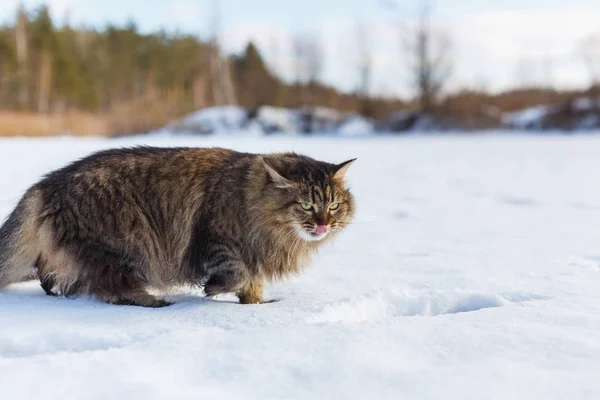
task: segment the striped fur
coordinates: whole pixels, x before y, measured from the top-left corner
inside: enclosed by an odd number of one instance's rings
[[[99,152],[52,172],[30,188],[0,230],[0,288],[22,280],[36,267],[38,278],[47,294],[68,296],[89,295],[109,303],[158,307],[168,304],[148,294],[147,289],[164,289],[181,284],[201,285],[208,296],[231,292],[236,293],[242,303],[261,303],[264,284],[302,271],[317,248],[343,230],[354,216],[354,198],[344,184],[344,176],[351,162],[335,165],[292,153],[261,155],[235,152],[227,149],[169,148],[116,149]],[[331,233],[320,240],[313,240],[317,225],[327,225]],[[300,203],[309,203],[314,206],[309,212],[301,208]],[[328,210],[331,203],[340,204],[336,210]]]

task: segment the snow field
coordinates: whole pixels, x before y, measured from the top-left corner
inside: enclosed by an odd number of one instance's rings
[[[202,397],[260,399],[400,399],[597,399],[600,395],[596,374],[600,367],[600,183],[600,136],[532,137],[498,133],[484,136],[418,137],[259,138],[240,136],[192,138],[164,134],[114,140],[84,139],[1,139],[0,149],[0,219],[8,215],[24,190],[46,172],[100,148],[140,144],[171,146],[220,146],[256,152],[292,150],[337,163],[358,156],[348,175],[358,206],[358,218],[338,240],[319,254],[305,274],[268,287],[266,297],[279,302],[241,307],[230,294],[214,300],[204,299],[196,289],[179,288],[167,296],[178,304],[158,310],[111,306],[93,300],[50,298],[34,283],[16,285],[0,293],[0,380],[3,399],[71,398],[84,399],[194,399]]]

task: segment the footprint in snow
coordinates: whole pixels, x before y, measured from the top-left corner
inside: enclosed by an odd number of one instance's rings
[[[507,196],[500,196],[498,199],[499,202],[503,204],[518,207],[528,207],[535,206],[539,204],[536,200],[527,197]]]
[[[520,303],[538,300],[547,300],[547,297],[524,292],[496,293],[454,292],[430,292],[428,293],[411,293],[363,295],[355,299],[346,300],[326,305],[323,309],[315,313],[308,318],[308,322],[313,323],[361,322],[381,320],[394,317],[435,316],[473,312],[485,309],[500,307]]]

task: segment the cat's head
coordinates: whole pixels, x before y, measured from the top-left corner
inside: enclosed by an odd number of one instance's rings
[[[272,217],[288,227],[287,231],[293,231],[301,239],[308,242],[316,242],[341,231],[350,223],[355,213],[355,200],[345,183],[345,177],[348,170],[355,159],[338,164],[332,164],[315,160],[311,158],[294,154],[285,154],[271,157],[263,157],[267,189],[264,193],[271,205],[270,212],[278,214]]]

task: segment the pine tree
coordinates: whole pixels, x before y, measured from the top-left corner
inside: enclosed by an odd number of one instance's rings
[[[251,41],[247,46],[243,55],[236,60],[235,64],[236,86],[238,91],[237,96],[241,104],[248,107],[255,107],[266,104],[275,104],[278,99],[278,80],[271,74],[257,48]]]

